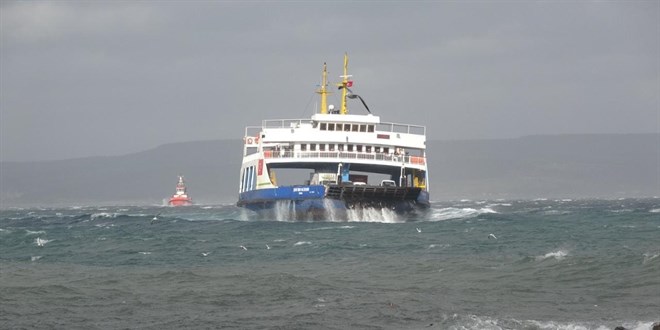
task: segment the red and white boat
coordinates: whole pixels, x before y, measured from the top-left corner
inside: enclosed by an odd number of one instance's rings
[[[176,192],[169,200],[168,205],[173,206],[187,206],[192,205],[192,199],[187,195],[186,190],[185,184],[182,176],[180,174],[176,188]]]

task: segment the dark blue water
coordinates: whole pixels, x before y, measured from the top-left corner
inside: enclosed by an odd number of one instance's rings
[[[611,329],[622,325],[631,329],[650,329],[652,323],[660,320],[660,199],[600,200],[474,201],[435,203],[430,211],[405,218],[374,211],[357,213],[348,221],[297,222],[253,220],[253,215],[233,206],[147,207],[134,206],[7,209],[0,211],[0,328],[89,329],[126,328],[155,329],[189,328],[376,329]]]

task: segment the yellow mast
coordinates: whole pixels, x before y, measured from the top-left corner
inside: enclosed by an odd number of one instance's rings
[[[344,115],[348,113],[346,95],[347,97],[347,89],[349,81],[348,78],[350,77],[347,72],[348,61],[348,57],[347,53],[345,53],[344,60],[344,65],[342,79],[343,77],[341,84],[338,85],[342,87],[342,97],[341,110],[341,114]]]
[[[323,114],[327,114],[327,96],[330,92],[326,89],[327,83],[327,69],[326,64],[325,62],[323,66],[322,79],[320,89],[316,91],[317,93],[321,95],[321,106],[320,113]]]

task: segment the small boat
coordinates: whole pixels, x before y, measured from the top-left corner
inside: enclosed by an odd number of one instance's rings
[[[240,177],[237,206],[246,208],[261,214],[266,218],[279,219],[281,214],[300,220],[342,219],[352,210],[361,209],[387,210],[402,213],[418,209],[426,209],[430,207],[426,152],[426,130],[425,126],[381,122],[380,117],[372,114],[365,101],[351,90],[353,83],[347,71],[348,58],[345,54],[342,80],[336,84],[341,94],[341,107],[335,110],[334,105],[328,105],[327,94],[331,93],[328,87],[327,68],[324,63],[320,88],[316,91],[320,96],[320,111],[305,119],[286,119],[264,120],[261,126],[249,126],[245,128],[243,155]],[[358,99],[366,110],[366,114],[349,114],[347,101]],[[278,178],[290,175],[288,170],[303,170],[293,184],[278,184]],[[285,174],[281,176],[278,172],[283,170]]]
[[[186,192],[186,188],[183,176],[179,175],[178,178],[178,182],[176,186],[176,192],[169,200],[168,205],[173,206],[187,206],[192,205],[192,199],[188,196]]]

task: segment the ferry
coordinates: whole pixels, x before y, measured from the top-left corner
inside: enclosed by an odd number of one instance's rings
[[[245,129],[237,206],[246,208],[271,219],[277,218],[282,212],[293,219],[331,220],[346,218],[348,213],[358,210],[388,211],[399,214],[429,207],[429,182],[426,153],[426,126],[382,122],[379,116],[372,114],[362,97],[352,92],[353,82],[348,72],[348,56],[345,54],[342,79],[336,86],[341,94],[339,110],[328,104],[327,97],[331,92],[329,87],[327,65],[323,65],[320,88],[316,91],[320,96],[319,112],[306,119],[281,119],[263,120],[261,126],[249,126]],[[349,114],[348,100],[359,100],[365,109],[363,114]],[[303,171],[290,183],[278,184],[278,177],[290,174],[288,170]]]
[[[179,175],[178,178],[178,182],[176,186],[176,192],[169,200],[168,205],[173,206],[188,206],[193,204],[192,199],[187,195],[186,188],[183,176]]]

